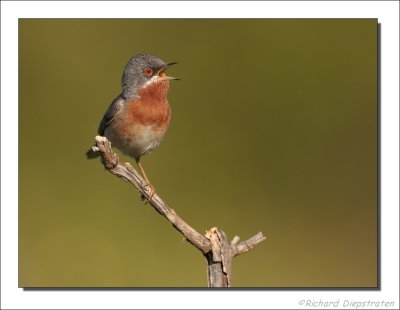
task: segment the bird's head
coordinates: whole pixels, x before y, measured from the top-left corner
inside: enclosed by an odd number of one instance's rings
[[[178,78],[167,76],[165,72],[168,68],[177,62],[166,63],[154,55],[148,54],[139,54],[132,57],[128,62],[125,68],[122,78],[122,87],[124,96],[129,97],[137,96],[140,89],[146,88],[157,83],[169,83],[170,80],[178,80]]]

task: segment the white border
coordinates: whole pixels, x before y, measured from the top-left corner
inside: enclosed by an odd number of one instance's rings
[[[1,7],[1,185],[1,254],[1,309],[76,309],[189,308],[259,308],[292,309],[301,308],[298,301],[305,299],[331,301],[348,299],[354,301],[383,300],[396,302],[392,309],[399,308],[399,161],[399,30],[399,3],[395,1],[388,2],[378,1],[351,1],[327,2],[305,1],[283,2],[278,1],[264,2],[85,2],[2,2]],[[382,50],[381,64],[382,72],[382,128],[382,213],[382,291],[227,291],[221,292],[189,291],[24,291],[17,287],[18,262],[17,251],[17,211],[18,207],[17,196],[17,141],[18,123],[17,106],[18,82],[17,77],[18,59],[17,39],[18,31],[17,18],[64,17],[87,18],[101,17],[105,18],[164,17],[178,17],[182,18],[207,17],[311,18],[378,18],[382,26],[381,46]]]

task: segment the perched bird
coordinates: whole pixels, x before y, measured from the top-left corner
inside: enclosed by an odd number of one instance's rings
[[[166,63],[154,55],[146,54],[138,54],[129,60],[124,70],[122,78],[122,93],[114,99],[102,119],[98,131],[99,135],[107,137],[111,144],[125,154],[135,159],[143,177],[150,188],[149,201],[155,193],[154,187],[150,182],[140,162],[142,156],[149,153],[159,146],[163,139],[169,126],[171,117],[171,111],[167,96],[170,80],[177,80],[179,79],[165,74],[166,69],[176,62]],[[91,149],[86,154],[88,158],[94,158],[100,155]]]

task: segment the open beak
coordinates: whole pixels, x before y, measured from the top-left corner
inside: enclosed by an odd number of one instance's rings
[[[165,70],[169,68],[171,66],[177,64],[177,62],[173,62],[166,64],[157,74],[159,77],[158,81],[169,80],[180,80],[180,79],[175,77],[169,76],[168,77],[165,73]]]

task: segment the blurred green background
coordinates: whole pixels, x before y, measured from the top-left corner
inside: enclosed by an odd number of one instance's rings
[[[236,234],[245,240],[261,230],[268,239],[250,252],[234,259],[232,284],[237,287],[375,287],[377,283],[377,20],[373,19],[108,19],[20,19],[19,27],[19,287],[203,287],[207,286],[205,258],[150,207],[143,205],[136,190],[105,171],[98,160],[88,161],[84,154],[94,141],[99,122],[109,104],[120,92],[121,74],[128,59],[135,54],[150,52],[168,62],[179,61],[169,72],[183,80],[171,83],[169,97],[173,112],[171,126],[162,145],[142,162],[159,195],[184,219],[201,233],[214,226],[222,228],[231,240]]]

